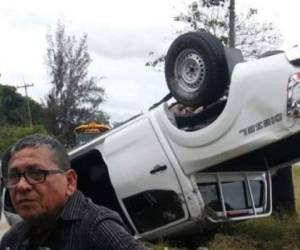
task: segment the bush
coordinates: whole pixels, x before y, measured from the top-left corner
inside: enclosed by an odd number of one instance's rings
[[[31,134],[40,133],[46,133],[46,131],[44,127],[40,125],[36,125],[31,128],[27,127],[6,126],[1,126],[0,129],[0,159],[3,155],[3,154],[8,147],[23,137]]]

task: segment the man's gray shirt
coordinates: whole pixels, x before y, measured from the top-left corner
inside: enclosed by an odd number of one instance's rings
[[[81,193],[77,190],[69,199],[60,214],[54,226],[47,230],[42,231],[35,228],[25,221],[20,222],[5,234],[1,242],[0,250],[33,250],[37,249],[66,250],[92,250],[96,249],[107,250],[145,250],[144,246],[140,243],[134,240],[132,236],[126,230],[120,216],[116,213],[104,207],[94,204]]]

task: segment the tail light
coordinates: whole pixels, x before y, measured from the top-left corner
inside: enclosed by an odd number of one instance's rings
[[[291,117],[299,118],[300,116],[300,72],[291,76],[288,83],[287,96],[287,115]]]

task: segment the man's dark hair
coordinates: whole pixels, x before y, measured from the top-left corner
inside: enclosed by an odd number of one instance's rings
[[[2,172],[2,176],[6,176],[8,171],[8,164],[12,156],[17,152],[25,148],[31,148],[41,146],[46,146],[52,153],[52,159],[58,166],[61,170],[66,170],[70,168],[70,162],[69,157],[65,150],[64,146],[56,139],[52,137],[46,135],[40,134],[34,134],[25,137],[21,139],[17,142],[8,148],[2,159],[1,168]]]

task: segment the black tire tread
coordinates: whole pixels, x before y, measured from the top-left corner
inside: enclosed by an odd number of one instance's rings
[[[166,57],[165,72],[166,80],[171,93],[178,101],[185,105],[194,106],[206,105],[220,98],[224,92],[229,82],[229,77],[224,48],[221,42],[214,36],[206,32],[188,32],[178,37],[172,44],[169,49]],[[176,55],[180,52],[181,46],[185,49],[189,47],[189,46],[204,49],[201,51],[209,64],[210,76],[209,74],[210,81],[203,83],[203,87],[195,94],[191,94],[188,96],[176,90],[176,87],[173,82],[174,63]]]

